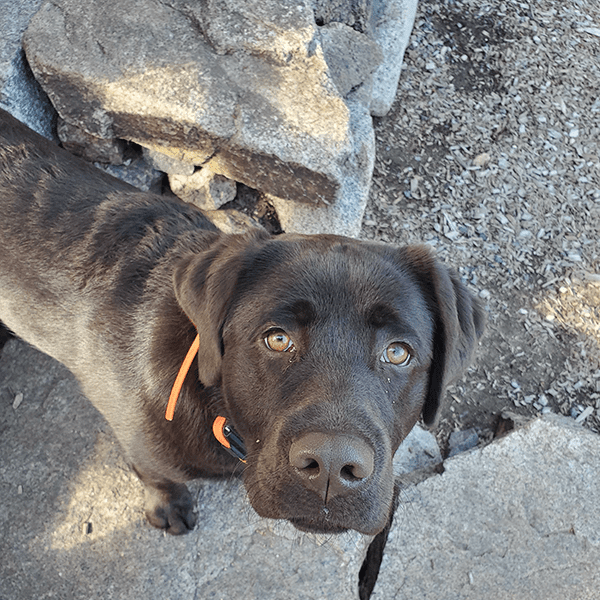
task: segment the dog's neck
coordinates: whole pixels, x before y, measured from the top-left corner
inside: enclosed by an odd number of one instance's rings
[[[212,430],[215,437],[224,448],[231,454],[245,464],[246,453],[245,446],[241,438],[230,425],[228,425],[225,417],[217,416],[213,423]],[[199,348],[199,335],[197,334],[184,359],[171,390],[165,414],[165,419],[169,421],[173,420],[176,405],[180,395],[183,384]]]

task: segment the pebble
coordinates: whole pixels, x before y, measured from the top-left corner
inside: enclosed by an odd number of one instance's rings
[[[21,404],[23,400],[23,393],[19,392],[15,396],[13,403],[13,410],[17,410]]]
[[[581,423],[593,413],[594,409],[592,406],[587,406],[579,416],[577,416],[575,420],[577,423]]]
[[[449,453],[448,457],[451,457],[459,453],[470,449],[476,446],[479,442],[478,434],[474,428],[462,431],[455,431],[451,433],[448,441],[449,449]]]

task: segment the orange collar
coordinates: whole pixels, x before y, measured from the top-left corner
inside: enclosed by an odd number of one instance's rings
[[[186,356],[180,368],[172,388],[169,398],[165,415],[166,420],[172,421],[173,419],[175,408],[185,379],[189,371],[191,365],[199,349],[199,335],[197,335],[188,351]]]

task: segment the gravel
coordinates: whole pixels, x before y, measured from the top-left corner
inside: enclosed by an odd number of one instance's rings
[[[475,426],[484,441],[492,437],[497,415],[505,408],[531,416],[550,411],[574,417],[594,431],[600,430],[600,5],[594,0],[551,1],[447,1],[421,0],[396,99],[388,116],[376,120],[377,157],[372,188],[361,237],[399,243],[426,243],[434,247],[441,259],[453,266],[489,309],[489,327],[476,364],[452,391],[440,422],[440,440],[446,444],[450,432]]]

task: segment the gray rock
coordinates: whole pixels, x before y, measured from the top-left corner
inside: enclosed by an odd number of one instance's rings
[[[235,598],[273,600],[304,598],[314,600],[358,598],[358,575],[370,538],[353,532],[339,536],[304,535],[285,522],[260,519],[251,508],[239,480],[218,481],[200,480],[190,486],[198,501],[199,525],[191,534],[176,538],[165,536],[145,523],[143,512],[143,488],[123,460],[117,443],[105,422],[85,399],[69,372],[63,366],[16,339],[5,346],[0,364],[0,398],[4,407],[0,415],[0,530],[0,598],[23,600],[46,597],[50,589],[56,597],[91,600],[146,598]],[[16,410],[12,406],[16,394],[23,393],[23,400]]]
[[[286,522],[261,519],[251,509],[240,481],[201,480],[189,485],[198,502],[198,529],[183,537],[165,536],[145,523],[142,486],[125,463],[117,443],[106,423],[84,397],[70,373],[57,362],[18,340],[10,340],[4,348],[0,365],[0,431],[0,530],[0,596],[12,600],[28,600],[45,597],[50,589],[56,597],[91,600],[143,598],[241,598],[253,600],[347,600],[358,597],[358,574],[371,538],[353,532],[339,536],[319,536],[300,533]],[[423,431],[415,431],[400,448],[395,456],[396,471],[433,445]]]
[[[132,185],[142,191],[149,191],[160,194],[162,185],[163,173],[155,169],[145,161],[143,157],[127,160],[124,165],[113,165],[94,162],[95,166],[115,177]]]
[[[372,84],[372,75],[382,61],[383,57],[380,47],[366,36],[341,23],[332,23],[319,29],[324,55],[332,78],[341,96],[345,97],[356,88],[365,85],[366,89],[364,96],[368,107],[371,98]]]
[[[422,428],[418,425],[415,426],[399,447],[394,457],[394,472],[396,476],[408,473],[441,463],[442,459],[441,453],[435,437],[432,433]]]
[[[207,168],[201,168],[191,175],[178,175],[174,174],[169,176],[169,180],[171,189],[178,197],[185,201],[195,205],[204,210],[214,210],[233,200],[236,195],[236,182],[221,175],[214,173]]]
[[[374,74],[371,107],[371,114],[375,116],[384,116],[390,109],[395,98],[403,60],[415,19],[418,0],[388,0],[377,4],[377,9],[373,17],[374,25],[374,39],[380,46],[383,53],[383,63]]]
[[[451,433],[449,439],[449,452],[448,457],[451,457],[461,452],[474,448],[479,442],[478,434],[474,428],[461,431],[456,431]]]
[[[348,109],[330,76],[310,6],[291,0],[258,0],[230,5],[220,2],[199,3],[180,0],[165,2],[109,0],[100,4],[92,0],[60,0],[44,3],[25,34],[24,43],[31,67],[63,119],[98,137],[127,139],[195,164],[280,198],[324,206],[341,200],[356,179],[356,168],[364,169],[357,177],[369,181],[373,160],[354,155],[366,148],[353,135],[362,126],[353,122],[354,111]],[[351,190],[351,194],[365,196],[365,188]]]
[[[237,210],[231,209],[215,210],[205,211],[206,215],[215,226],[223,232],[229,234],[235,234],[244,233],[253,228],[262,228],[261,225],[249,216]]]
[[[17,2],[13,0],[0,0],[0,107],[6,110],[33,129],[49,139],[56,139],[53,130],[56,112],[40,86],[35,79],[27,63],[21,45],[21,38],[31,19],[40,6],[42,0],[25,0]]]
[[[352,162],[347,165],[348,176],[343,182],[338,201],[325,207],[300,203],[291,203],[279,198],[266,194],[269,200],[275,208],[280,223],[284,231],[310,234],[329,233],[358,237],[370,187],[370,175],[374,166],[375,140],[370,116],[367,109],[359,103],[349,103],[353,126],[353,136],[355,143]]]
[[[391,532],[372,600],[438,598],[446,600],[506,600],[513,597],[522,600],[591,600],[597,598],[600,587],[600,523],[597,510],[600,503],[600,437],[564,418],[548,416],[535,421],[486,447],[445,460],[445,472],[402,492],[402,501]]]
[[[172,175],[191,176],[195,170],[194,164],[184,162],[176,158],[165,154],[152,148],[143,148],[143,155],[146,161],[155,169],[166,173]]]
[[[316,22],[323,26],[332,23],[342,23],[362,33],[371,33],[372,27],[372,22],[373,4],[378,2],[371,0],[313,0],[315,17]]]
[[[126,144],[123,140],[117,139],[104,139],[98,138],[89,134],[80,128],[66,122],[59,117],[57,124],[57,133],[63,147],[71,153],[81,157],[91,162],[97,162],[117,165],[122,165],[125,161]]]

